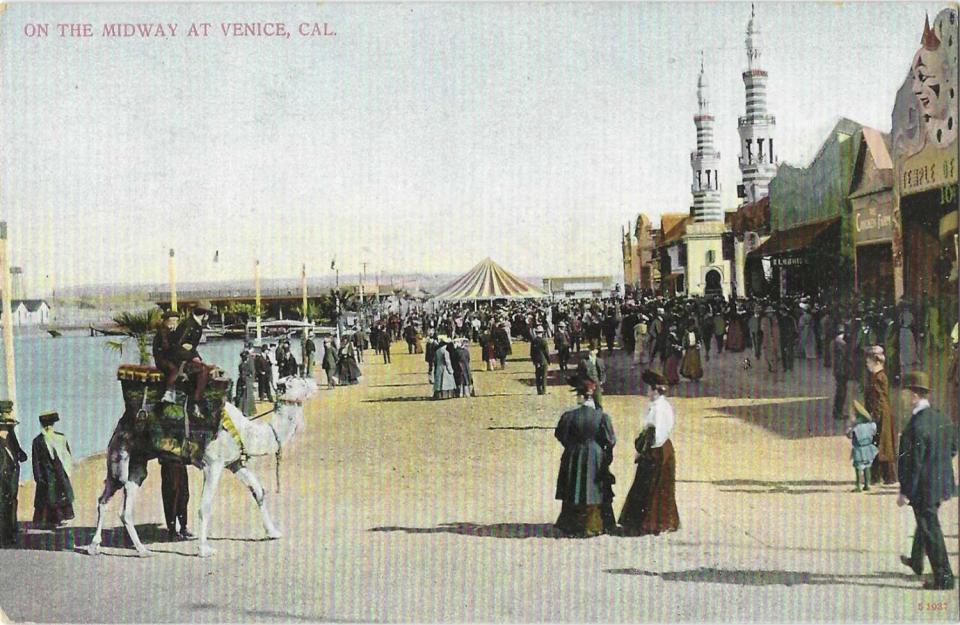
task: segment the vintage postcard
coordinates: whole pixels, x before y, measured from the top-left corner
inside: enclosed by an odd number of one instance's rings
[[[0,9],[0,623],[307,622],[565,623],[674,622],[958,622],[958,525],[958,4],[940,2],[731,2],[9,3]]]

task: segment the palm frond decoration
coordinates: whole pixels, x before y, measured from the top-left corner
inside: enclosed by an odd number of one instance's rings
[[[147,366],[150,362],[150,353],[148,347],[148,335],[160,325],[161,319],[161,311],[158,307],[146,310],[133,312],[125,311],[114,316],[113,320],[127,336],[136,340],[138,348],[140,364]],[[116,349],[122,355],[124,340],[118,341],[108,341],[107,345],[108,349]]]

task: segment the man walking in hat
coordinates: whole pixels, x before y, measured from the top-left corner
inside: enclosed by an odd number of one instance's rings
[[[916,526],[910,558],[901,556],[901,562],[912,569],[918,576],[922,575],[924,554],[929,558],[934,578],[922,586],[928,590],[953,590],[955,584],[938,515],[939,505],[952,497],[954,485],[952,457],[957,454],[957,434],[952,422],[929,404],[929,375],[924,372],[909,372],[904,379],[904,387],[909,394],[912,411],[912,417],[901,435],[898,471],[900,482],[900,494],[897,500],[897,506],[910,505],[914,511]]]
[[[189,486],[187,468],[183,463],[171,461],[165,461],[161,458],[161,492],[166,526],[169,540],[189,540],[195,537],[187,528],[187,513],[189,498]],[[179,532],[177,528],[177,522],[179,522]]]
[[[39,526],[56,526],[75,517],[72,506],[74,495],[70,477],[72,472],[72,454],[66,438],[63,434],[54,430],[54,424],[60,420],[57,412],[48,412],[38,416],[43,431],[32,441],[32,465],[34,477],[36,483],[33,522]]]
[[[603,385],[606,381],[606,367],[604,361],[599,358],[599,346],[592,346],[587,356],[581,359],[578,364],[577,373],[578,379],[584,380],[588,380],[594,384],[595,388],[593,394],[593,398],[595,403],[598,408],[602,408],[602,389]]]
[[[11,413],[14,405],[9,401],[0,401],[0,547],[11,546],[16,543],[16,534],[19,530],[17,520],[18,497],[20,470],[20,463],[27,461],[27,456],[20,446],[14,428],[19,423]]]
[[[531,342],[530,351],[531,359],[535,368],[535,376],[538,396],[546,394],[546,380],[549,363],[549,347],[543,335],[544,331],[543,326],[537,326],[535,330],[535,336]]]

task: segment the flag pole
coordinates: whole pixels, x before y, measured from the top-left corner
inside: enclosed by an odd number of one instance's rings
[[[175,253],[173,248],[170,248],[168,262],[168,273],[170,286],[171,300],[171,309],[174,313],[178,311],[175,264]]]
[[[0,225],[0,272],[2,272],[2,320],[3,344],[5,356],[6,384],[7,398],[14,404],[13,415],[16,411],[16,385],[13,328],[11,297],[11,279],[9,269],[7,232],[7,224],[4,220]]]
[[[306,350],[305,346],[308,339],[308,329],[306,325],[309,321],[308,314],[308,304],[306,274],[306,265],[302,262],[301,273],[302,307],[302,320],[304,324],[302,335],[302,342],[303,362],[305,375],[310,374],[306,369],[307,364],[306,360]]]
[[[261,300],[260,277],[260,263],[259,259],[255,259],[255,303],[256,325],[256,345],[259,346],[262,344],[261,316]]]

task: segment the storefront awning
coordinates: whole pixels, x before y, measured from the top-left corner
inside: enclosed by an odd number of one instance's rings
[[[812,243],[822,236],[832,227],[839,224],[840,216],[833,218],[801,225],[790,229],[775,231],[770,238],[757,248],[749,253],[749,257],[766,257],[801,251],[807,248]]]

